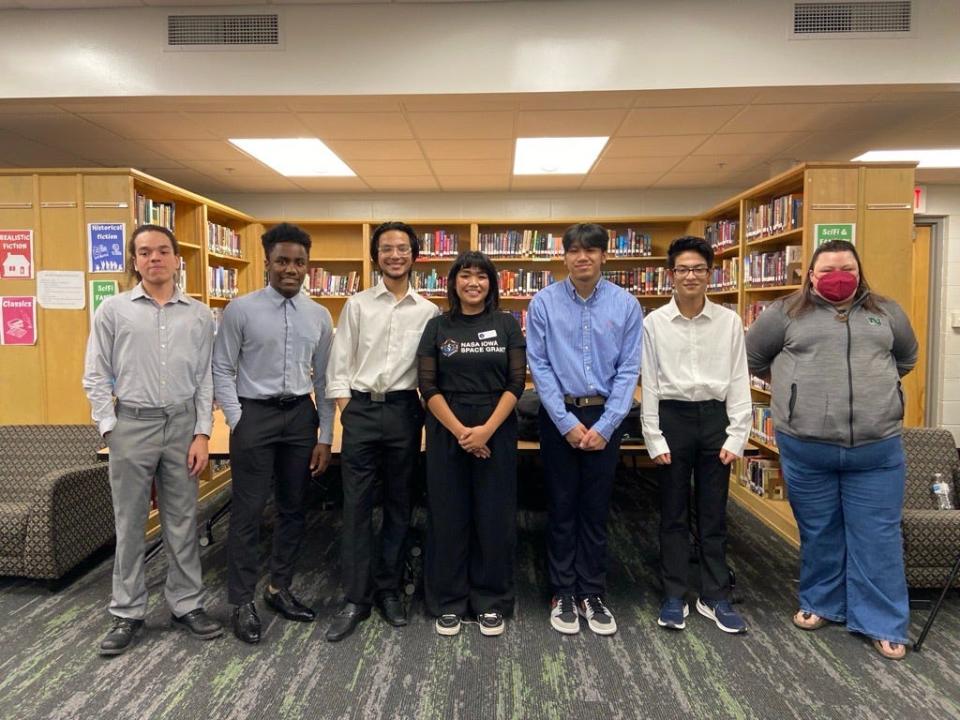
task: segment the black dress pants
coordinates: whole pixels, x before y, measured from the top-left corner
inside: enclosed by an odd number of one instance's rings
[[[423,409],[416,391],[387,392],[385,402],[375,402],[368,394],[355,391],[340,419],[343,427],[341,458],[344,502],[343,513],[342,566],[345,600],[360,605],[371,605],[377,593],[399,591],[402,576],[404,547],[409,529],[411,509],[411,485],[420,451]],[[378,539],[373,523],[374,493],[378,476],[383,482],[383,522]]]
[[[690,553],[689,546],[690,529],[688,515],[691,475],[694,481],[701,583],[700,596],[707,600],[730,599],[729,571],[726,561],[726,508],[729,486],[730,468],[720,461],[719,454],[727,437],[728,418],[724,403],[719,401],[690,402],[661,399],[659,406],[660,427],[669,447],[672,463],[660,469],[660,524],[661,570],[665,595],[669,597],[683,597],[688,589]]]
[[[622,434],[618,427],[603,451],[585,451],[572,448],[553,423],[545,409],[541,407],[539,416],[540,446],[548,496],[548,564],[550,581],[554,594],[571,594],[581,597],[588,595],[604,595],[606,588],[607,552],[607,520]],[[575,407],[569,404],[566,409],[578,417],[583,425],[589,429],[603,415],[603,406]]]
[[[514,601],[514,559],[516,540],[517,468],[517,419],[512,412],[486,443],[492,454],[486,459],[478,458],[461,449],[456,438],[428,411],[426,420],[428,515],[428,526],[424,578],[425,598],[428,611],[435,616],[451,613],[461,616],[495,611],[507,616],[512,613]],[[489,402],[478,403],[446,398],[455,416],[467,427],[482,425],[490,416],[500,398],[491,396]]]
[[[278,589],[290,586],[305,526],[304,500],[309,481],[311,455],[317,442],[318,414],[309,395],[296,400],[278,404],[274,401],[241,399],[242,417],[230,437],[230,454],[232,478],[232,495],[228,545],[228,601],[238,605],[253,601],[260,570],[259,546],[261,516],[272,489],[275,494],[277,517],[270,560],[270,583]]]

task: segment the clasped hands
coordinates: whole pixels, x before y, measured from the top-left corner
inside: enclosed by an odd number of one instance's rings
[[[483,425],[480,426],[470,427],[463,426],[456,434],[459,444],[463,450],[481,459],[489,459],[491,452],[486,444],[494,432]]]
[[[565,438],[572,448],[587,451],[601,451],[607,446],[607,441],[599,432],[592,428],[588,430],[582,423],[578,423],[576,426],[566,433]]]

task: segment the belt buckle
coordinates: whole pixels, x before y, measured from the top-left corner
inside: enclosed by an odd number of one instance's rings
[[[580,408],[587,407],[590,405],[590,397],[582,397],[576,399],[576,406]]]
[[[370,401],[377,403],[384,403],[386,400],[386,393],[382,392],[370,392]]]

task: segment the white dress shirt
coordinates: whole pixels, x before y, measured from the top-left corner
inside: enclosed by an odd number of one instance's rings
[[[440,312],[437,306],[409,287],[406,295],[398,301],[381,281],[376,286],[350,297],[345,304],[339,319],[327,368],[326,397],[332,399],[350,397],[352,389],[364,392],[386,392],[417,389],[416,353],[425,324]]]
[[[707,299],[701,312],[693,318],[683,317],[673,297],[668,304],[648,314],[645,318],[642,347],[642,428],[647,451],[652,458],[671,451],[660,429],[659,404],[661,400],[698,401],[715,400],[725,402],[729,423],[723,448],[738,456],[743,454],[751,426],[752,407],[742,321],[736,313]]]

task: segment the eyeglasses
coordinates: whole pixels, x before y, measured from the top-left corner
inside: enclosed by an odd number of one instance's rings
[[[396,253],[398,256],[405,257],[411,255],[412,249],[409,245],[402,246],[380,246],[378,249],[378,255],[388,256]]]
[[[673,269],[673,273],[678,277],[685,277],[691,274],[695,277],[700,278],[705,278],[709,271],[709,267],[705,266],[688,267],[684,266],[678,266]]]

